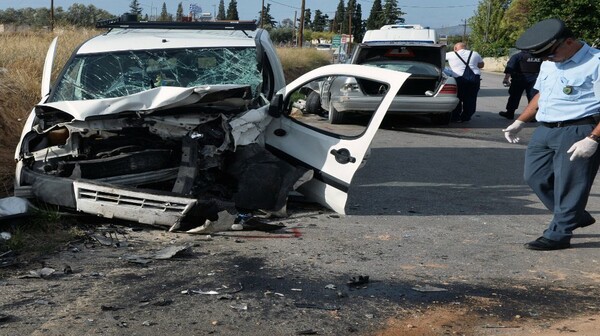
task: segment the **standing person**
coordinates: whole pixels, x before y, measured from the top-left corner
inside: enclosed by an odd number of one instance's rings
[[[541,65],[542,59],[534,56],[525,51],[521,51],[511,56],[504,70],[505,76],[503,82],[504,86],[509,86],[509,97],[506,106],[506,111],[498,113],[499,115],[513,121],[516,109],[517,109],[524,90],[529,103],[538,91],[534,87]]]
[[[480,87],[480,70],[484,65],[483,60],[479,53],[466,49],[465,43],[460,42],[455,44],[454,51],[446,53],[446,59],[454,77],[456,78],[459,102],[452,114],[452,121],[457,122],[465,122],[470,120],[472,116],[476,111],[476,105],[477,97]]]
[[[560,19],[547,19],[537,23],[524,32],[516,42],[517,48],[529,51],[536,56],[544,59],[535,87],[539,91],[514,123],[503,130],[508,141],[514,143],[519,141],[517,134],[523,127],[525,123],[535,118],[541,123],[534,132],[525,154],[524,177],[526,181],[541,201],[553,214],[553,218],[541,237],[526,244],[526,248],[534,250],[554,250],[569,248],[573,230],[593,224],[596,220],[585,210],[591,187],[600,165],[600,154],[597,150],[600,139],[600,127],[597,122],[600,111],[600,51],[575,38],[573,34]]]

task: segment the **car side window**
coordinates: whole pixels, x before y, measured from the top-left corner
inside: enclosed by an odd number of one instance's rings
[[[361,78],[341,76],[328,76],[311,81],[290,94],[286,106],[285,116],[309,127],[331,135],[336,135],[342,138],[351,138],[360,136],[366,129],[370,122],[372,116],[381,103],[388,88],[387,84]]]

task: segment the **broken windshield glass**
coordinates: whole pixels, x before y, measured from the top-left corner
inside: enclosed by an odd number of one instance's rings
[[[221,84],[242,84],[249,85],[254,93],[261,82],[261,75],[258,69],[255,48],[235,48],[194,48],[132,51],[82,55],[76,56],[66,68],[48,102],[113,98],[125,96],[163,86],[190,87]]]

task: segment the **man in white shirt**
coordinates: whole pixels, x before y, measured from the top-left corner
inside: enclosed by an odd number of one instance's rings
[[[460,42],[455,44],[454,51],[446,53],[446,59],[450,68],[452,71],[457,83],[459,103],[452,113],[452,121],[457,122],[468,122],[476,111],[476,104],[478,92],[480,88],[480,69],[484,67],[483,59],[479,53],[466,49],[465,43]]]

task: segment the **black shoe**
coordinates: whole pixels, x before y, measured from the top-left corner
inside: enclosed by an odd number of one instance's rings
[[[573,229],[582,228],[589,226],[595,223],[597,221],[592,217],[590,217],[589,220],[586,221],[582,223],[578,223]]]
[[[548,239],[544,237],[541,237],[533,241],[525,244],[525,248],[533,250],[540,250],[545,251],[554,250],[565,249],[570,247],[570,242],[562,242]]]
[[[499,115],[510,120],[513,120],[514,118],[514,113],[504,112],[499,112]]]

